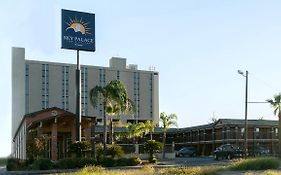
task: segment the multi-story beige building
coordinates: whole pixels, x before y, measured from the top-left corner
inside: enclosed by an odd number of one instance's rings
[[[30,60],[25,59],[25,48],[12,48],[12,136],[13,140],[12,147],[12,153],[15,157],[26,158],[25,148],[26,144],[25,138],[27,125],[26,127],[22,122],[25,115],[31,113],[45,109],[56,107],[72,113],[76,112],[75,79],[75,74],[76,64],[49,62]],[[89,95],[90,89],[98,85],[103,86],[113,80],[118,79],[124,83],[130,98],[135,103],[136,111],[133,118],[131,114],[126,114],[118,116],[114,116],[115,121],[121,121],[122,123],[139,121],[152,120],[157,124],[159,121],[159,73],[152,70],[147,71],[143,70],[138,70],[137,65],[126,65],[126,58],[118,58],[114,57],[110,59],[109,67],[101,67],[89,65],[81,65],[81,102],[82,116],[95,117],[97,118],[98,123],[102,123],[103,109],[101,101],[96,109],[91,105]]]

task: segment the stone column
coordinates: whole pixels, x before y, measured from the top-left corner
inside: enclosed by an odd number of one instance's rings
[[[52,125],[52,135],[51,133],[52,137],[51,142],[52,142],[51,153],[51,160],[56,160],[58,159],[58,155],[56,154],[58,154],[57,141],[57,124],[56,119],[55,121]]]
[[[85,140],[90,142],[91,140],[91,124],[89,124],[87,128],[84,129],[84,132]]]
[[[76,131],[75,124],[75,120],[74,118],[71,128],[71,139],[73,143],[76,141]]]

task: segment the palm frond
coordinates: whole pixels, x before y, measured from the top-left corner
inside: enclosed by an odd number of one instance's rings
[[[273,99],[269,99],[265,100],[269,103],[270,103],[271,107],[275,110],[273,111],[274,115],[276,115],[281,116],[281,103],[280,105],[281,101],[281,93],[280,93],[276,95],[274,95]]]
[[[276,103],[280,103],[281,101],[281,94],[278,94],[274,96],[274,100]]]
[[[104,92],[103,88],[100,86],[96,86],[90,90],[90,101],[93,107],[96,108],[97,106],[98,99],[100,95],[103,96],[105,95],[103,94]]]
[[[266,101],[272,105],[274,103],[272,99],[267,99]]]

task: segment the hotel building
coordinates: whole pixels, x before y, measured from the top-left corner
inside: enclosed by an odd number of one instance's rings
[[[25,49],[12,47],[12,139],[12,156],[20,158],[26,158],[26,135],[29,130],[37,121],[38,126],[42,127],[42,118],[37,120],[29,120],[28,118],[36,116],[38,111],[45,112],[50,112],[50,117],[45,117],[44,120],[54,117],[55,124],[59,125],[55,116],[59,113],[70,116],[75,113],[76,109],[75,82],[75,74],[76,64],[50,62],[30,60],[25,59]],[[127,90],[129,97],[135,104],[136,109],[134,117],[128,114],[114,116],[112,121],[119,121],[124,124],[128,122],[133,122],[151,120],[157,125],[159,121],[159,74],[153,70],[146,71],[144,70],[138,70],[138,65],[126,64],[126,58],[122,58],[112,57],[109,62],[109,67],[101,67],[89,65],[81,65],[81,108],[82,116],[89,118],[94,117],[99,124],[103,124],[103,111],[101,99],[96,109],[90,103],[89,91],[96,86],[104,86],[112,80],[118,79],[123,82]],[[56,129],[58,135],[60,129]]]

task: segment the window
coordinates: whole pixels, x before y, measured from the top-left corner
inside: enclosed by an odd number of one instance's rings
[[[257,134],[260,130],[260,128],[255,128],[255,132],[257,132]]]
[[[62,66],[62,108],[67,111],[69,110],[69,66]]]
[[[243,128],[241,128],[240,131],[241,136],[243,137],[245,132],[245,129]]]
[[[117,80],[121,79],[120,78],[120,71],[118,69],[117,74]]]
[[[49,65],[47,64],[42,64],[42,109],[45,109],[49,107],[49,96],[48,98],[49,90]]]
[[[30,65],[26,64],[25,73],[25,112],[26,114],[29,113],[29,66]]]
[[[138,117],[140,116],[140,112],[139,111],[140,105],[139,100],[140,102],[139,98],[140,100],[140,88],[139,90],[140,84],[140,73],[138,72],[134,72],[133,76],[134,80],[134,84],[132,85],[134,85],[133,90],[134,88],[134,96],[133,100],[134,98],[135,108],[135,116]]]

